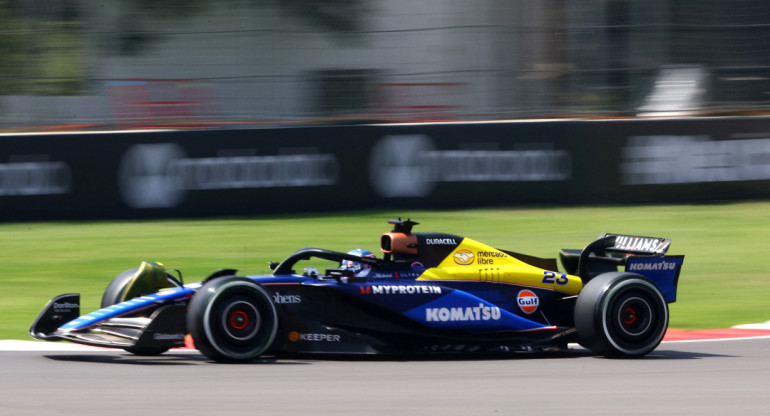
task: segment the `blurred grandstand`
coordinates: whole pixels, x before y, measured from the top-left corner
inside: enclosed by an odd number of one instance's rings
[[[230,128],[306,124],[570,117],[618,117],[688,115],[763,114],[770,109],[770,3],[762,0],[650,0],[642,2],[626,0],[178,0],[0,0],[0,131],[10,132],[61,129],[176,128]]]

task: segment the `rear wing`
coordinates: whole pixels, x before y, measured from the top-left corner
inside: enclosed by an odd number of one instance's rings
[[[669,302],[673,302],[675,298],[676,285],[684,256],[667,256],[672,240],[665,238],[636,236],[619,234],[605,233],[581,250],[561,249],[560,254],[560,260],[567,273],[579,276],[583,280],[584,284],[594,277],[603,273],[617,271],[619,267],[624,266],[626,271],[635,273],[650,278],[658,284]]]
[[[665,255],[671,244],[671,240],[666,238],[632,236],[606,233],[600,236],[599,239],[608,238],[613,244],[605,249],[608,251],[619,253],[657,255]]]

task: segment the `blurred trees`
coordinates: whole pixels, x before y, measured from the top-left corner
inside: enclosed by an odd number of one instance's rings
[[[113,7],[126,12],[117,28],[119,40],[116,51],[123,54],[138,53],[157,38],[156,34],[143,32],[135,19],[177,19],[204,12],[208,7],[224,7],[236,3],[249,3],[255,6],[272,6],[323,30],[335,33],[346,33],[359,30],[362,19],[362,0],[131,0],[103,3],[86,0],[0,0],[0,95],[77,95],[85,77],[86,58],[85,31],[82,20],[84,10],[90,7]]]
[[[26,1],[0,0],[0,94],[5,95],[21,94],[32,95],[72,95],[78,93],[83,73],[83,44],[77,0],[63,0],[53,1],[39,0],[34,2]]]

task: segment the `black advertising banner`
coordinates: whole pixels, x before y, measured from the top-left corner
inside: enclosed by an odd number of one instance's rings
[[[373,144],[368,155],[369,183],[375,198],[400,202],[406,206],[445,207],[527,203],[566,203],[574,200],[573,189],[582,176],[575,168],[575,159],[582,151],[578,141],[570,140],[568,123],[512,123],[508,124],[460,124],[397,126],[382,127],[372,133]]]
[[[202,217],[377,208],[451,208],[527,204],[583,204],[687,202],[770,197],[770,118],[727,118],[719,119],[590,121],[561,121],[353,126],[207,131],[171,131],[19,135],[0,135],[0,221],[84,219]]]
[[[297,212],[347,208],[343,199],[325,197],[342,195],[343,176],[351,176],[351,169],[364,170],[365,160],[357,167],[342,160],[355,162],[367,149],[348,130],[306,129],[279,130],[192,131],[4,137],[0,141],[0,204],[3,220],[178,217],[230,215],[249,215],[270,212]]]
[[[627,121],[611,123],[597,123],[590,126],[590,130],[601,137],[607,153],[606,158],[612,158],[612,169],[605,174],[617,176],[612,180],[604,181],[606,188],[599,190],[611,202],[676,202],[734,200],[770,197],[770,118],[746,118],[742,119],[707,119],[640,121]]]

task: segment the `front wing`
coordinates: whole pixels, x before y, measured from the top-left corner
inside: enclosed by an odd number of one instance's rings
[[[187,332],[185,322],[186,304],[178,302],[191,297],[193,289],[187,287],[174,289],[133,299],[80,316],[80,294],[63,294],[49,301],[30,327],[30,334],[33,338],[48,341],[57,341],[64,340],[89,345],[113,348],[133,349],[137,351],[146,350],[160,350],[184,346]],[[141,313],[151,309],[151,313]]]

